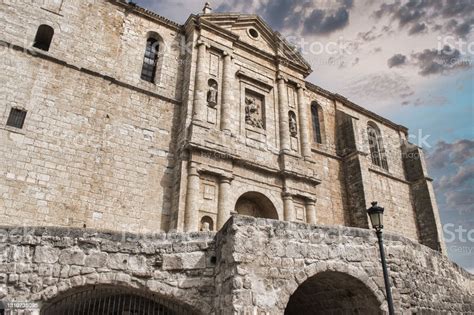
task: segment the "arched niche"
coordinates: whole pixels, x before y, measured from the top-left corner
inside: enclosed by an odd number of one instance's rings
[[[261,193],[257,192],[245,192],[237,201],[235,207],[235,212],[241,215],[245,215],[250,216],[263,218],[274,219],[278,220],[278,214],[276,209],[270,199]]]

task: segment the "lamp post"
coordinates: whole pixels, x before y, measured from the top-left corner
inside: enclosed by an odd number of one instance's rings
[[[380,253],[383,271],[386,293],[388,305],[389,315],[395,315],[394,310],[389,277],[387,268],[386,263],[384,250],[382,233],[383,227],[383,216],[384,208],[377,206],[377,202],[372,202],[372,207],[367,210],[372,226],[376,231],[376,235],[377,235]]]

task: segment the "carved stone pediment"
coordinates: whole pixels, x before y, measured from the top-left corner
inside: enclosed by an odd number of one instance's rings
[[[241,47],[251,49],[254,53],[266,56],[268,58],[277,59],[281,62],[293,66],[306,75],[309,75],[312,71],[309,64],[297,49],[283,38],[279,33],[272,30],[264,20],[257,15],[247,14],[223,13],[213,13],[200,16],[200,25],[216,32],[226,34],[228,38],[237,42]]]

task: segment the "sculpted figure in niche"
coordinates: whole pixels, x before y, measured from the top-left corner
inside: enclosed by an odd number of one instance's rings
[[[255,127],[264,129],[261,111],[259,104],[257,104],[256,99],[252,97],[246,97],[245,100],[246,105],[245,110],[245,117],[246,123]]]
[[[208,222],[203,222],[201,227],[201,231],[205,232],[209,232],[210,230],[210,226]]]
[[[296,136],[297,134],[297,123],[296,116],[294,112],[290,112],[289,115],[289,127],[290,133],[292,136]]]
[[[209,80],[209,89],[207,95],[207,101],[209,106],[213,108],[215,108],[217,104],[218,96],[218,87],[217,82],[216,82],[213,80]]]

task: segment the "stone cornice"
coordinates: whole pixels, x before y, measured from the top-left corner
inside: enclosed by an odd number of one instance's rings
[[[373,167],[369,167],[369,171],[377,174],[383,176],[387,177],[393,180],[401,182],[408,185],[411,183],[407,181],[398,177],[394,176],[394,175],[387,172],[388,171],[379,170]]]
[[[279,174],[285,178],[295,178],[312,184],[316,186],[317,185],[321,184],[322,181],[318,178],[313,177],[302,174],[287,170],[282,170]]]
[[[331,158],[338,160],[339,160],[343,159],[339,156],[335,154],[328,152],[327,151],[317,147],[313,145],[311,148],[311,151],[317,154],[320,154],[325,156]]]
[[[257,78],[244,70],[241,69],[236,72],[236,74],[237,76],[246,78],[246,79],[263,86],[267,88],[269,90],[273,89],[274,85],[274,82],[270,81],[265,81],[261,79]]]
[[[260,171],[266,172],[275,176],[279,176],[287,178],[293,178],[309,183],[313,185],[318,185],[322,182],[320,179],[316,178],[290,171],[286,170],[282,170],[278,167],[273,167],[265,165],[259,164],[250,160],[245,159],[235,154],[230,153],[202,146],[202,145],[192,142],[188,142],[185,146],[184,150],[203,152],[215,153],[219,155],[223,156],[239,165],[251,168]]]
[[[194,21],[199,28],[204,29],[211,32],[216,33],[222,37],[223,37],[228,40],[233,42],[238,41],[239,37],[239,36],[225,29],[218,26],[211,22],[201,18],[202,17],[198,17],[198,19]]]
[[[278,65],[284,65],[292,69],[302,73],[306,76],[312,72],[309,65],[299,53],[295,54],[294,50],[292,50],[287,42],[277,33],[273,32],[259,16],[254,15],[216,14],[210,14],[208,15],[200,15],[189,20],[185,23],[195,22],[202,28],[220,35],[233,42],[235,47],[239,47],[244,50],[246,50]],[[265,37],[274,42],[274,54],[269,53],[259,49],[259,48],[240,40],[239,36],[213,22],[212,17],[232,18],[236,21],[240,19],[258,23],[261,27],[265,34]],[[297,58],[298,62],[279,53],[281,46],[288,51],[291,51]]]

